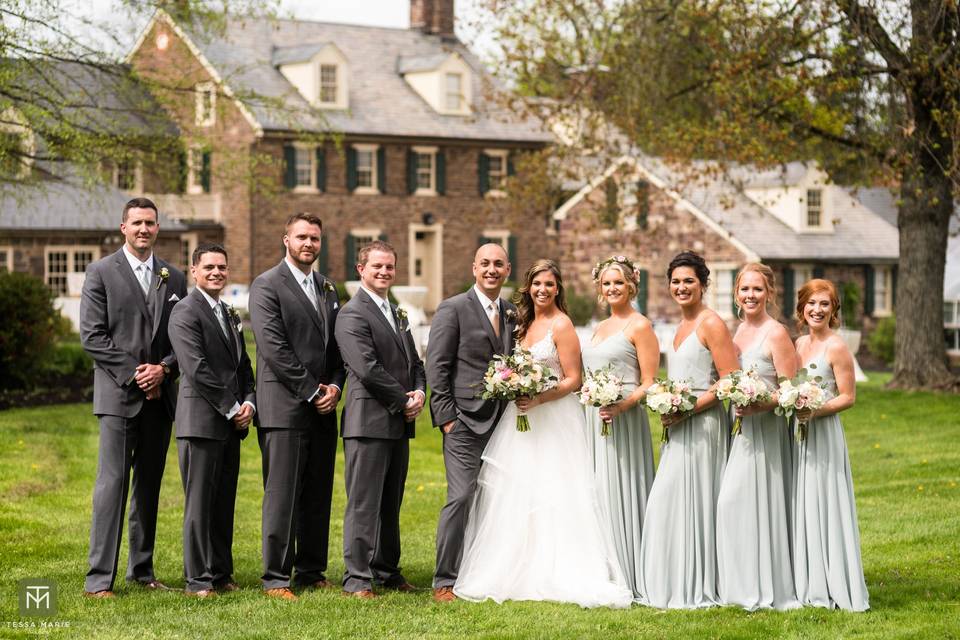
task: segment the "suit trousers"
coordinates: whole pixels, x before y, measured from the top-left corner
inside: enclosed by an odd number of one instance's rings
[[[262,456],[262,468],[264,491],[262,510],[262,528],[264,572],[262,579],[264,590],[291,586],[291,575],[298,585],[309,585],[324,579],[328,561],[329,529],[337,439],[335,422],[307,429],[281,429],[259,428],[257,434]]]
[[[118,563],[124,514],[129,489],[130,497],[128,566],[126,576],[127,581],[148,582],[155,580],[153,558],[159,497],[172,423],[163,400],[145,401],[139,413],[131,418],[108,415],[99,416],[99,454],[93,501],[88,570],[85,581],[85,591],[92,592],[113,589]]]
[[[177,438],[178,459],[185,497],[183,533],[184,569],[187,591],[194,592],[210,589],[232,581],[233,566],[232,547],[235,506],[239,471],[241,439],[232,433],[226,440],[198,438]]]
[[[409,460],[409,439],[344,438],[346,505],[344,520],[344,565],[343,591],[354,592],[371,589],[374,583],[393,586],[406,582],[400,571],[399,564],[401,550],[400,543],[399,517]]]
[[[451,431],[443,436],[443,452],[447,485],[447,499],[439,517],[436,539],[437,549],[436,567],[433,583],[434,588],[451,587],[455,584],[463,554],[464,536],[470,507],[472,503],[482,462],[481,456],[493,432],[493,428],[482,434],[475,433],[458,420]]]

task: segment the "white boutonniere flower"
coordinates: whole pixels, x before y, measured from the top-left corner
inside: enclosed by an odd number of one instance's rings
[[[336,292],[336,288],[334,284],[328,280],[323,281],[323,289],[325,292],[334,293]]]
[[[168,268],[162,267],[159,271],[159,279],[157,285],[157,290],[164,283],[168,280],[170,274]]]
[[[408,315],[405,309],[401,307],[397,307],[396,314],[398,321],[400,325],[399,329],[404,332],[408,327]]]
[[[515,322],[517,318],[517,314],[515,310],[511,309],[507,309],[505,312],[505,318],[507,322]]]
[[[228,305],[228,312],[232,321],[233,322],[238,333],[242,333],[242,319],[237,309],[232,305]]]

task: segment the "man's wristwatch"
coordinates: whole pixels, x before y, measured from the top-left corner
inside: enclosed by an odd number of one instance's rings
[[[171,372],[171,370],[169,366],[165,361],[161,361],[159,364],[161,367],[163,371],[165,377],[166,377],[170,376]]]

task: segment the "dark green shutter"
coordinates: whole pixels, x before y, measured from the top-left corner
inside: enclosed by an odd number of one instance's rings
[[[284,184],[287,189],[292,189],[296,187],[296,148],[292,145],[285,145],[283,150],[284,152]]]
[[[200,178],[202,190],[205,193],[210,193],[211,189],[211,167],[212,155],[209,150],[204,150],[202,153],[201,173]]]
[[[328,247],[329,243],[326,238],[321,238],[321,246],[316,268],[321,274],[328,275],[329,261]]]
[[[385,233],[381,233],[378,237],[378,240],[382,242],[387,242],[387,236]]]
[[[326,175],[325,148],[322,146],[318,146],[315,150],[316,174],[316,188],[321,191],[326,191]]]
[[[794,300],[795,296],[795,274],[793,268],[785,267],[783,271],[783,300],[782,307],[785,318],[789,319],[792,317],[795,304]]]
[[[435,156],[435,174],[436,192],[440,195],[444,195],[445,193],[446,172],[445,161],[445,156],[443,151],[438,151]]]
[[[514,269],[518,263],[518,257],[517,238],[512,234],[508,237],[507,246],[508,259]]]
[[[638,212],[637,223],[641,229],[646,230],[649,225],[650,192],[649,183],[645,181],[639,181],[636,188],[636,192]]]
[[[812,271],[813,275],[813,278],[820,279],[824,278],[824,270],[822,266],[815,266]]]
[[[736,316],[738,313],[738,307],[736,285],[736,281],[738,273],[738,269],[733,269],[735,270],[731,270],[732,302],[732,313]]]
[[[357,163],[357,151],[352,147],[348,147],[346,151],[346,159],[347,163],[346,172],[347,191],[353,192],[358,186]]]
[[[344,249],[345,253],[344,262],[345,267],[344,278],[345,281],[358,279],[356,264],[357,250],[355,237],[348,232],[345,238]]]
[[[491,240],[483,235],[482,235],[478,237],[477,246],[478,248],[492,241]]]
[[[511,153],[507,155],[507,176],[515,176],[515,168],[513,160],[513,154]]]
[[[489,192],[489,158],[485,153],[481,151],[478,160],[478,174],[479,192],[481,196],[485,195],[488,190]]]
[[[187,154],[187,150],[181,149],[178,152],[177,162],[178,160],[178,173],[176,177],[176,185],[177,193],[182,194],[186,192],[187,186],[187,180],[189,169]]]
[[[864,292],[864,314],[867,316],[872,316],[875,309],[875,284],[876,274],[874,268],[870,265],[864,265],[864,279],[865,283]]]
[[[898,265],[894,264],[891,268],[891,293],[892,311],[896,312],[897,291],[898,269]]]
[[[646,315],[648,311],[648,299],[649,275],[648,271],[640,268],[637,286],[637,297],[636,297],[638,309],[642,314]]]
[[[379,147],[376,154],[377,170],[377,189],[382,194],[386,194],[386,166],[385,147]]]
[[[417,189],[417,164],[418,154],[411,149],[407,153],[407,190],[409,194],[414,194]]]

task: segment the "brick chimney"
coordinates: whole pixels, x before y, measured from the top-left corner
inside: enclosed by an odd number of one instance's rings
[[[425,33],[438,35],[446,37],[454,37],[454,0],[410,0],[410,25],[412,29],[419,29]]]

